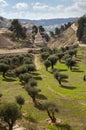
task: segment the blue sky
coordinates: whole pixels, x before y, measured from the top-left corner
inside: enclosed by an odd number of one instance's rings
[[[62,18],[75,17],[79,17],[85,14],[86,14],[86,0],[0,0],[0,16],[2,16],[8,18],[17,18],[34,19],[43,19],[58,18]]]

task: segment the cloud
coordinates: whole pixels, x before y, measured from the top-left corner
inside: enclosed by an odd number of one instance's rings
[[[74,11],[81,11],[82,10],[83,11],[84,10],[85,11],[86,8],[86,1],[85,0],[83,0],[83,3],[82,0],[79,0],[78,1],[76,0],[76,2],[72,6],[69,6],[66,10],[68,10],[68,11],[73,11],[74,12]],[[74,0],[75,1],[75,0]]]
[[[8,6],[8,3],[4,0],[0,0],[0,7],[2,8]]]
[[[72,0],[72,3],[69,5],[65,6],[64,3],[61,5],[56,5],[54,6],[47,4],[39,2],[33,3],[29,6],[31,6],[31,8],[29,8],[27,3],[24,2],[18,3],[12,8],[11,7],[11,11],[7,12],[9,11],[4,8],[3,8],[2,12],[0,8],[0,15],[5,16],[3,17],[14,18],[18,18],[33,19],[39,19],[54,18],[59,18],[74,17],[79,17],[85,14],[86,14],[86,0],[83,0],[83,3],[82,0]],[[12,9],[15,8],[17,9]]]
[[[38,10],[44,10],[49,8],[49,6],[45,4],[38,2],[36,3],[32,3],[33,9]]]
[[[28,8],[28,4],[23,2],[22,3],[18,3],[14,6],[12,7],[17,9],[20,10],[27,10]]]

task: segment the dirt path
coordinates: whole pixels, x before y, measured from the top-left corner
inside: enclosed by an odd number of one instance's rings
[[[40,70],[40,64],[39,59],[39,55],[35,54],[34,56],[34,60],[35,64],[37,70]]]
[[[20,49],[11,49],[13,50],[5,49],[0,49],[0,54],[9,54],[20,53],[24,53],[28,52],[29,49],[27,48],[24,48]]]

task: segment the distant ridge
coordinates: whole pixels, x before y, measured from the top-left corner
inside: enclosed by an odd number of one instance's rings
[[[56,18],[54,19],[48,19],[34,20],[24,19],[20,19],[19,18],[20,22],[25,23],[32,23],[39,26],[42,25],[46,30],[51,31],[49,30],[53,30],[56,28],[54,27],[59,27],[63,24],[70,22],[73,22],[77,20],[79,18]]]
[[[70,22],[74,22],[77,18],[57,18],[53,19],[45,19],[37,20],[23,19],[19,19],[20,22],[25,25],[26,23],[26,25],[29,24],[27,25],[34,24],[39,26],[42,25],[47,31],[54,30],[56,26],[57,27],[58,27],[62,25],[63,24]],[[13,19],[9,20],[11,19],[7,19],[5,18],[0,16],[0,28],[4,28],[5,26],[5,28],[10,26],[11,20]]]

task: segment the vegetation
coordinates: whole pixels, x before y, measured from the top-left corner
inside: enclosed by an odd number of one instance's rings
[[[16,97],[16,101],[19,105],[21,110],[22,106],[23,104],[24,106],[25,101],[23,97],[19,95],[17,96]]]
[[[15,103],[7,103],[9,104],[5,104],[1,107],[0,112],[0,116],[1,120],[7,123],[9,128],[9,130],[12,130],[13,128],[14,123],[15,125],[16,120],[20,118],[21,117],[21,113],[18,107]]]
[[[84,35],[86,34],[84,34],[86,23],[86,17],[84,16],[82,17],[78,20],[78,25],[77,36],[79,41],[83,40],[83,37],[85,39]]]
[[[5,75],[6,73],[9,69],[9,65],[2,63],[0,63],[0,72],[3,72],[3,76],[5,79]]]
[[[37,104],[36,98],[38,94],[41,90],[35,87],[31,87],[33,86],[27,84],[25,87],[26,90],[30,97],[32,98],[34,105],[38,105]]]
[[[56,123],[55,111],[56,112],[58,112],[58,109],[56,105],[52,103],[46,103],[42,106],[44,107],[44,111],[45,109],[52,123]]]
[[[3,58],[0,58],[0,63],[5,63],[5,64],[10,66],[8,71],[6,72],[6,76],[4,79],[2,76],[2,72],[0,72],[0,92],[4,95],[1,97],[0,104],[3,107],[0,107],[0,111],[1,111],[6,102],[11,102],[18,101],[18,104],[23,106],[21,111],[23,116],[22,119],[15,123],[18,123],[22,125],[27,129],[36,128],[34,127],[36,124],[37,129],[41,130],[45,128],[46,129],[52,130],[52,129],[56,130],[60,129],[69,130],[73,129],[80,130],[85,128],[86,127],[85,123],[86,117],[86,104],[85,106],[86,96],[85,92],[86,90],[85,85],[85,81],[83,80],[84,74],[85,76],[86,64],[85,57],[86,53],[85,48],[77,48],[77,55],[76,57],[74,53],[72,56],[72,52],[73,50],[69,47],[64,47],[66,48],[56,49],[42,48],[41,53],[41,54],[45,52],[48,53],[48,58],[47,56],[46,60],[41,59],[41,55],[36,54],[35,57],[37,61],[36,62],[36,67],[34,63],[34,58],[32,54],[13,55],[7,56],[3,56]],[[54,63],[54,67],[52,70],[52,65],[48,66],[48,71],[46,71],[45,67],[45,61],[49,61],[51,65],[50,57],[54,57],[56,59]],[[76,62],[78,64],[74,66],[72,66],[72,71],[69,70],[66,64],[67,59],[69,59]],[[33,64],[35,67],[34,71],[28,69],[28,66]],[[50,120],[57,125],[48,125]],[[61,61],[57,62],[58,59],[60,54],[62,54]],[[19,71],[23,69],[20,69],[16,74],[16,70],[20,68],[24,68],[24,71]],[[37,65],[39,65],[39,71],[38,69],[36,70]],[[34,126],[30,128],[30,124]],[[20,111],[19,106],[17,106],[19,111]],[[0,120],[3,119],[0,115]],[[59,125],[58,123],[60,119],[61,120]],[[17,97],[16,99],[15,101],[15,97]],[[58,111],[58,115],[56,114]],[[23,98],[24,100],[21,99]]]
[[[23,27],[22,26],[17,19],[14,19],[12,22],[10,27],[8,28],[12,31],[13,31],[14,36],[15,40],[17,38],[18,41],[20,39],[18,38],[25,39],[26,37],[26,29],[27,28]]]

